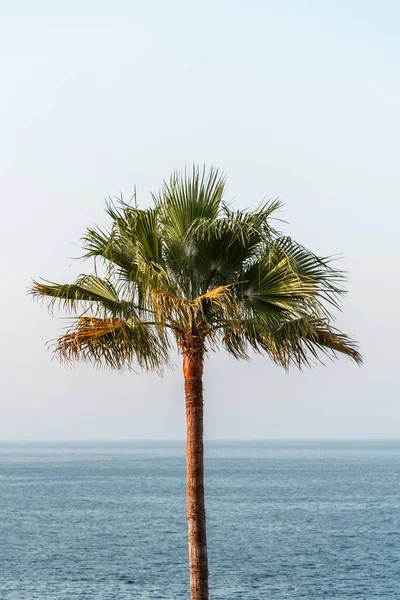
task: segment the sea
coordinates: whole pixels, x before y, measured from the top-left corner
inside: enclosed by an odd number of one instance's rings
[[[400,598],[400,441],[377,441],[288,441],[206,442],[205,473],[211,600],[346,600],[388,600]],[[0,600],[189,600],[185,492],[185,446],[183,442],[137,442],[0,444]]]

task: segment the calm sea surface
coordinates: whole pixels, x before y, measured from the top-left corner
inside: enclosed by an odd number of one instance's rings
[[[213,600],[248,600],[343,599],[387,600],[400,598],[400,442],[287,442],[219,443],[207,443],[206,485],[211,596]],[[101,600],[188,599],[185,499],[185,470],[184,443],[136,443],[98,444],[0,444],[0,600]]]

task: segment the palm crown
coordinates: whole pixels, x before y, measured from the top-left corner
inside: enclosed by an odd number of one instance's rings
[[[84,256],[105,263],[105,276],[81,275],[75,283],[65,285],[33,281],[32,294],[37,297],[49,297],[51,306],[60,303],[75,315],[71,329],[56,341],[56,351],[63,360],[84,360],[116,368],[140,366],[145,369],[161,370],[169,361],[170,351],[175,343],[180,350],[195,339],[204,349],[222,346],[237,358],[247,358],[250,349],[264,353],[287,370],[292,364],[300,368],[325,355],[344,353],[357,362],[362,362],[355,342],[332,326],[330,307],[338,308],[340,299],[344,292],[342,272],[332,267],[332,259],[318,257],[288,237],[280,235],[270,224],[271,216],[281,206],[279,201],[267,202],[254,211],[234,211],[223,199],[225,179],[216,169],[199,169],[194,167],[181,175],[175,174],[157,196],[153,196],[154,207],[144,210],[121,201],[107,203],[107,211],[112,223],[108,229],[88,228],[83,238]]]

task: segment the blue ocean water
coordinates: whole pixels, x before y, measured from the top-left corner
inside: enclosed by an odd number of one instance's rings
[[[400,442],[376,442],[282,442],[208,443],[206,451],[206,490],[211,599],[251,600],[344,599],[387,600],[400,598]],[[0,600],[101,600],[188,599],[187,552],[185,504],[185,463],[183,443],[137,443],[0,445]]]

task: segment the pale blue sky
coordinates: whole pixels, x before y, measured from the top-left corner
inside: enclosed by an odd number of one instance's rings
[[[63,439],[184,438],[184,408],[181,372],[179,367],[160,381],[153,376],[99,372],[86,365],[68,371],[55,362],[43,345],[64,327],[24,295],[31,276],[71,282],[84,266],[67,258],[79,254],[75,245],[87,224],[104,223],[103,198],[123,191],[128,197],[136,184],[140,203],[149,205],[150,194],[172,170],[193,162],[219,165],[228,175],[227,199],[235,199],[239,207],[254,207],[266,196],[279,196],[286,202],[282,217],[290,222],[283,230],[319,254],[343,253],[342,267],[350,271],[349,293],[337,324],[358,339],[367,360],[361,370],[345,359],[310,372],[286,374],[260,357],[249,363],[237,363],[223,354],[208,357],[205,377],[206,435],[210,438],[398,437],[400,421],[398,346],[400,327],[394,310],[399,301],[399,206],[400,6],[398,2],[332,1],[135,1],[54,3],[41,0],[2,4],[0,25],[1,129],[0,159],[2,200],[1,239],[3,342],[1,346],[1,439]]]

